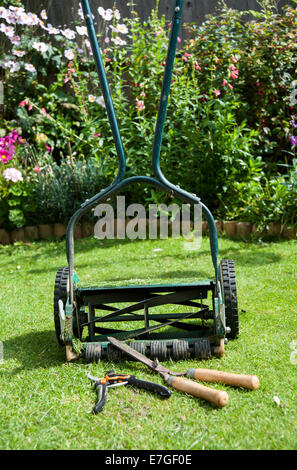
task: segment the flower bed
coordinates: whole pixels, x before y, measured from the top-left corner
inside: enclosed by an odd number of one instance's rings
[[[188,38],[178,51],[162,150],[162,165],[169,180],[191,192],[198,194],[219,220],[239,220],[253,224],[263,233],[272,222],[296,227],[297,185],[296,148],[297,144],[296,81],[297,30],[296,9],[287,5],[280,16],[274,9],[273,2],[264,1],[261,12],[249,12],[253,19],[246,22],[245,13],[223,7],[200,26],[186,26]],[[90,47],[80,7],[77,21],[63,28],[48,24],[46,10],[37,15],[28,12],[17,2],[5,2],[5,6],[0,7],[0,34],[4,46],[0,51],[0,78],[4,85],[5,106],[0,109],[2,120],[0,130],[0,226],[7,231],[47,223],[64,223],[82,202],[111,183],[117,173],[117,158]],[[132,19],[124,19],[116,8],[94,11],[98,36],[127,155],[127,175],[151,173],[150,155],[171,24],[158,17],[158,1],[156,8],[143,24],[135,11]],[[162,201],[160,194],[143,189],[143,197],[146,204]],[[139,188],[132,188],[127,195],[130,202],[139,202]]]

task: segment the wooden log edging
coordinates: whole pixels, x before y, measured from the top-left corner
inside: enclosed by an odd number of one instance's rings
[[[215,220],[216,226],[219,235],[223,235],[230,239],[247,240],[251,239],[280,237],[288,240],[297,239],[297,228],[286,225],[282,226],[279,222],[275,222],[269,223],[266,232],[260,232],[254,224],[248,222],[236,221],[227,221]],[[62,239],[66,234],[67,227],[65,224],[57,223],[55,224],[43,224],[36,226],[31,226],[15,229],[11,233],[5,230],[0,228],[0,245],[9,245],[18,242],[28,243],[32,241]],[[94,234],[94,224],[90,222],[86,222],[76,226],[74,237],[76,239],[88,238]],[[207,222],[203,221],[202,226],[202,234],[207,236],[208,230]]]

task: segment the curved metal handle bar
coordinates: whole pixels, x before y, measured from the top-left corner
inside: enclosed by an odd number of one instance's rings
[[[192,194],[176,186],[167,180],[163,174],[160,167],[160,152],[170,90],[177,45],[178,34],[179,30],[183,3],[183,0],[175,0],[175,7],[171,30],[169,45],[157,121],[153,147],[152,160],[153,168],[156,178],[141,176],[136,176],[124,179],[126,167],[126,158],[110,92],[105,72],[99,45],[97,39],[92,16],[88,0],[82,0],[82,6],[85,18],[98,74],[107,111],[117,152],[119,164],[118,174],[112,184],[102,191],[81,205],[81,207],[72,217],[69,222],[66,235],[67,255],[70,270],[71,304],[73,300],[73,286],[72,277],[74,270],[74,229],[76,224],[81,217],[98,203],[106,199],[133,183],[142,182],[146,182],[154,185],[167,192],[171,192],[179,199],[191,203],[197,203],[201,204],[203,212],[207,220],[210,234],[210,244],[212,260],[215,270],[216,281],[218,278],[218,266],[217,262],[218,252],[217,232],[214,219],[210,211],[200,200],[195,194]]]
[[[93,200],[81,206],[81,207],[71,218],[67,228],[66,240],[67,246],[67,257],[69,265],[70,277],[70,301],[73,302],[73,288],[72,277],[74,270],[74,228],[80,218],[87,212],[96,205],[129,186],[130,184],[137,183],[147,183],[159,188],[160,189],[170,193],[179,199],[188,203],[195,204],[201,204],[203,211],[208,221],[212,216],[207,207],[202,203],[198,197],[194,195],[173,186],[172,188],[158,179],[146,176],[134,176],[124,179],[115,186],[107,188],[93,198]],[[215,269],[216,277],[217,279],[217,252],[214,246],[211,251],[212,261]]]
[[[119,162],[119,168],[117,176],[111,186],[116,185],[124,176],[126,168],[126,157],[115,112],[107,79],[104,69],[101,53],[96,34],[93,21],[93,17],[88,0],[82,0],[82,6],[85,19],[87,26],[90,41],[95,61],[96,67],[100,82],[108,116],[111,127]]]
[[[172,19],[171,31],[163,83],[157,121],[154,140],[152,158],[152,164],[155,175],[165,185],[180,196],[180,197],[191,198],[191,194],[186,191],[176,187],[176,186],[166,179],[161,170],[160,165],[160,156],[163,132],[164,128],[168,104],[177,46],[178,37],[182,12],[183,0],[176,0],[173,21]],[[215,269],[216,279],[218,275],[218,268],[217,264],[218,250],[217,231],[214,219],[210,211],[205,205],[201,203],[203,211],[208,222],[209,230],[211,251],[213,263]]]

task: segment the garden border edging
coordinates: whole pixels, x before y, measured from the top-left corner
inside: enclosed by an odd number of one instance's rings
[[[235,221],[225,221],[215,220],[218,233],[226,235],[230,239],[234,238],[247,240],[253,237],[255,238],[264,237],[266,238],[279,237],[286,239],[293,239],[297,238],[297,228],[291,227],[287,225],[281,226],[280,222],[274,223],[269,223],[266,232],[259,232],[256,225],[249,222]],[[11,232],[8,232],[4,229],[0,228],[0,245],[10,245],[16,242],[30,242],[40,240],[51,240],[63,238],[66,235],[67,225],[60,223],[54,224],[41,224],[37,226],[31,226],[15,229]],[[82,225],[77,225],[74,234],[74,239],[81,239],[89,237],[94,233],[94,224],[85,221]],[[207,235],[207,222],[203,220],[202,227],[202,234]]]

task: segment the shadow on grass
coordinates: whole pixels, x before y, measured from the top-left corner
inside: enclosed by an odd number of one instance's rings
[[[3,342],[4,361],[9,360],[17,360],[21,365],[9,372],[0,372],[1,373],[12,375],[16,375],[24,370],[29,370],[39,368],[45,369],[60,365],[65,361],[65,349],[58,344],[56,338],[54,331],[50,330],[51,331],[32,332],[22,335],[20,335]]]

